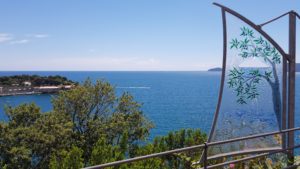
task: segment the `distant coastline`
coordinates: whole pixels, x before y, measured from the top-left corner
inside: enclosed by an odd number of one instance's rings
[[[208,69],[208,71],[214,71],[212,72],[218,71],[216,72],[222,71],[222,68],[218,67],[214,68]]]
[[[66,77],[58,76],[48,76],[28,75],[18,75],[14,76],[4,76],[0,77],[0,96],[4,96],[25,95],[41,94],[48,93],[56,93],[63,90],[69,90],[74,87],[77,83],[67,79]]]

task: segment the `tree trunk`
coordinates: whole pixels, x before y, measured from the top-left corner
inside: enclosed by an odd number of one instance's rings
[[[279,127],[280,130],[282,126],[281,121],[282,117],[281,116],[281,100],[280,85],[278,75],[277,73],[275,64],[272,64],[273,74],[274,78],[274,82],[269,81],[269,83],[271,86],[272,90],[273,106],[274,111],[277,119],[277,122]]]
[[[274,83],[272,86],[272,90],[273,104],[273,108],[276,115],[277,120],[280,130],[281,128],[281,102],[280,87],[279,83]]]

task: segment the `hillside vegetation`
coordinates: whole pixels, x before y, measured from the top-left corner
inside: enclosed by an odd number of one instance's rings
[[[32,86],[42,86],[67,85],[76,84],[76,83],[64,77],[58,75],[54,76],[48,76],[30,75],[17,75],[13,76],[4,76],[0,77],[0,86],[23,86],[25,85],[24,82],[30,82]]]

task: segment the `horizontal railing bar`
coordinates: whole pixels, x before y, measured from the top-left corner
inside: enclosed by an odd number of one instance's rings
[[[268,153],[264,153],[262,154],[253,156],[247,157],[241,159],[229,161],[222,163],[221,163],[214,165],[208,166],[207,169],[210,169],[224,166],[236,163],[250,160],[256,158],[266,156],[270,154]],[[201,169],[203,169],[202,167]]]
[[[206,144],[209,146],[217,145],[222,144],[230,143],[233,142],[246,140],[251,139],[262,137],[264,137],[278,134],[282,134],[288,132],[297,131],[295,130],[300,130],[300,127],[296,127],[298,128],[287,129],[279,131],[267,133],[254,135],[243,137],[236,138],[227,140],[214,142],[208,143]]]
[[[283,168],[284,169],[296,169],[294,168],[300,166],[300,164],[295,164],[297,165],[293,165]]]
[[[256,149],[258,150],[254,149],[250,150],[239,151],[235,153],[225,153],[218,156],[212,156],[207,159],[209,160],[214,160],[226,157],[238,156],[243,155],[252,154],[256,154],[268,152],[274,152],[272,151],[282,150],[282,147],[278,148],[272,148]]]
[[[136,157],[128,159],[117,161],[99,165],[88,167],[84,168],[87,169],[100,169],[102,168],[115,166],[127,163],[131,163],[133,162],[147,159],[152,158],[163,156],[176,153],[180,153],[197,149],[203,148],[204,146],[204,144],[199,144],[201,145],[198,145],[182,148],[172,150],[156,153],[151,154],[143,156]],[[207,146],[211,146],[221,144],[231,143],[232,142],[245,140],[250,139],[278,134],[300,130],[300,126],[296,128],[288,129],[275,132],[260,134],[244,137],[236,138],[228,140],[215,142],[207,143]]]
[[[288,148],[280,150],[273,151],[268,153],[265,153],[253,156],[247,157],[241,159],[229,161],[227,162],[221,163],[214,165],[207,166],[207,169],[211,169],[224,166],[226,165],[230,165],[230,164],[242,162],[257,158],[278,153],[287,151],[293,149],[300,148],[300,145],[296,145],[298,146],[295,146]],[[202,167],[201,169],[203,169]]]
[[[158,153],[151,154],[143,156],[136,157],[128,159],[117,161],[109,163],[99,165],[95,166],[87,167],[84,169],[98,169],[108,167],[120,165],[125,163],[129,163],[133,162],[147,159],[152,158],[158,157],[171,154],[184,152],[192,150],[199,149],[204,147],[204,144],[200,144],[202,145],[198,145],[182,148],[176,149],[162,152]]]

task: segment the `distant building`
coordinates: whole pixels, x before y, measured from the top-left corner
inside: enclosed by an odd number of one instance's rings
[[[25,86],[31,86],[32,83],[29,81],[24,81],[23,84]]]
[[[20,95],[34,94],[49,93],[56,93],[62,90],[69,90],[73,88],[75,86],[71,85],[61,85],[59,86],[41,86],[37,87],[29,86],[12,86],[6,87],[8,86],[1,87],[0,85],[0,96]]]
[[[36,92],[43,93],[52,93],[57,92],[62,89],[60,88],[62,87],[56,86],[41,86],[39,87],[34,87],[34,91]]]
[[[21,94],[30,94],[34,92],[32,87],[24,87],[12,86],[8,86],[10,87],[4,86],[6,87],[0,87],[0,96],[18,95]]]
[[[73,85],[65,85],[61,88],[68,90],[73,88],[75,86]]]

